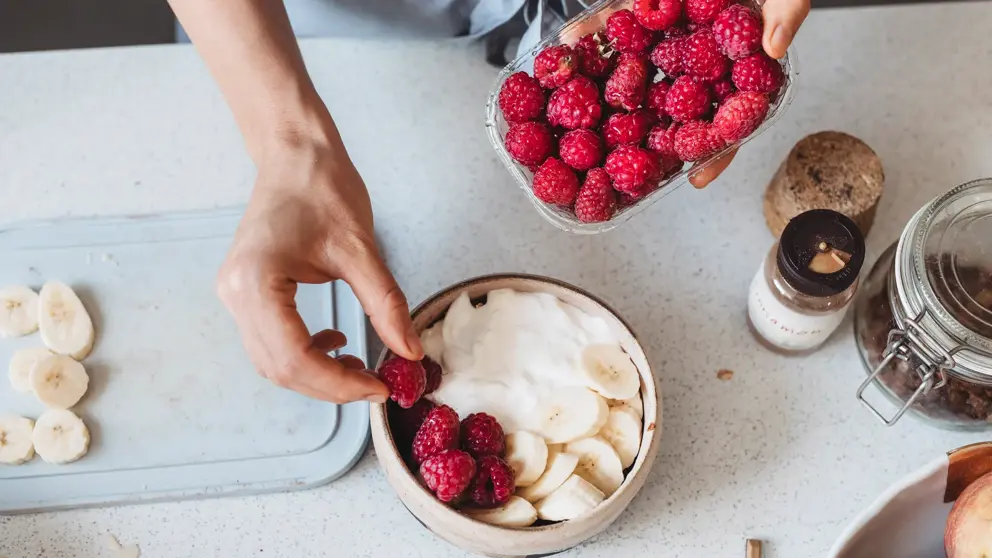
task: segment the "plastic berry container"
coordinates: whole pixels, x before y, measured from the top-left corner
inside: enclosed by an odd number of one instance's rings
[[[746,137],[728,144],[713,154],[696,162],[685,164],[681,170],[664,178],[649,183],[651,192],[626,205],[620,204],[612,218],[602,222],[586,223],[577,219],[572,208],[549,204],[539,199],[531,189],[535,172],[513,159],[505,146],[506,135],[510,126],[503,116],[498,104],[499,93],[505,81],[514,73],[523,72],[533,75],[535,57],[546,48],[562,44],[573,45],[587,33],[602,32],[610,15],[617,11],[630,8],[634,0],[601,0],[565,23],[501,71],[488,97],[486,111],[486,125],[489,139],[507,169],[541,216],[559,229],[576,234],[596,234],[608,231],[627,221],[688,181],[690,175],[708,166],[724,155],[748,142],[775,124],[794,98],[798,73],[794,48],[790,48],[784,58],[777,61],[783,68],[784,83],[770,101],[768,113],[759,127]],[[663,79],[664,75],[649,63],[649,72],[658,72],[653,81]],[[760,3],[738,2],[747,5],[760,12]],[[605,106],[600,123],[606,120],[609,107]],[[581,184],[583,174],[578,172]]]

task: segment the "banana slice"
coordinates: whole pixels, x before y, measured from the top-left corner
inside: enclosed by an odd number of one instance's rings
[[[589,387],[605,397],[613,399],[626,399],[634,396],[638,393],[640,386],[640,377],[635,366],[625,351],[618,345],[597,344],[587,347],[583,353],[580,371],[586,383]]]
[[[23,286],[13,286],[0,289],[0,337],[17,337],[31,334],[38,330],[38,318],[39,296],[30,288]]]
[[[554,444],[565,443],[582,438],[595,435],[608,418],[609,409],[605,399],[587,388],[576,387],[557,390],[541,407],[536,421],[540,432],[549,443]]]
[[[69,463],[78,459],[87,453],[89,446],[90,438],[88,429],[80,418],[70,411],[59,409],[48,409],[40,416],[35,425],[32,437],[35,449],[40,457],[48,463],[59,464]]]
[[[566,444],[565,451],[578,457],[578,463],[576,467],[575,474],[580,476],[596,487],[607,497],[611,495],[617,490],[624,480],[623,469],[619,456],[610,444],[600,437],[589,437]]]
[[[12,356],[9,363],[9,379],[12,386],[15,390],[24,393],[29,393],[32,391],[31,380],[31,373],[35,365],[40,361],[54,354],[46,348],[42,347],[34,347],[17,350]]]
[[[14,415],[0,415],[0,463],[11,465],[22,464],[32,459],[35,453],[32,438],[32,433],[34,426],[34,422],[26,418]]]
[[[620,406],[611,410],[607,422],[599,432],[597,436],[604,439],[611,445],[618,455],[623,469],[630,467],[635,460],[640,446],[642,429],[642,420],[633,410],[625,406]]]
[[[95,334],[91,318],[75,292],[68,286],[59,282],[47,282],[40,291],[38,323],[43,342],[49,349],[56,353],[70,356],[77,360],[82,360],[91,352]]]
[[[53,354],[37,362],[31,373],[31,386],[37,398],[48,407],[54,409],[68,409],[75,405],[87,391],[89,378],[82,364],[66,356]]]
[[[592,510],[605,499],[605,494],[580,476],[573,474],[560,486],[545,498],[534,504],[539,518],[549,521],[561,521],[574,519]]]
[[[526,527],[532,525],[538,518],[537,512],[533,505],[525,499],[512,495],[509,500],[502,506],[490,509],[466,509],[462,510],[465,515],[482,522],[505,527]]]
[[[546,497],[565,482],[574,472],[578,463],[578,457],[572,454],[556,452],[549,456],[547,467],[539,479],[533,484],[518,490],[516,495],[530,502],[536,502]]]
[[[643,418],[643,402],[639,393],[632,397],[624,400],[617,400],[613,399],[609,400],[608,404],[611,409],[620,407],[621,408],[625,407],[634,411],[639,418]]]
[[[525,487],[534,483],[544,472],[548,457],[548,450],[545,441],[542,437],[527,431],[519,431],[506,436],[506,460],[513,470],[515,475],[515,483],[517,487]]]

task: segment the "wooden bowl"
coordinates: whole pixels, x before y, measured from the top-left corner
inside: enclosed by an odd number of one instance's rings
[[[829,558],[931,558],[944,556],[944,532],[947,519],[954,502],[969,485],[985,474],[992,472],[992,442],[980,442],[951,451],[894,484],[852,522],[837,541],[829,554]]]
[[[639,454],[620,488],[592,512],[579,518],[550,525],[524,528],[504,528],[476,521],[441,503],[411,473],[398,452],[388,425],[385,405],[372,404],[371,409],[371,433],[377,457],[390,483],[404,505],[426,527],[439,537],[467,551],[493,557],[514,557],[552,554],[571,548],[600,533],[618,517],[645,483],[658,452],[661,429],[661,397],[643,350],[629,326],[604,303],[591,295],[571,285],[549,278],[525,275],[491,275],[471,279],[447,288],[431,296],[412,312],[414,327],[421,332],[443,318],[450,304],[465,290],[474,299],[496,289],[507,288],[522,292],[549,293],[591,315],[605,319],[640,372],[644,417],[644,430]],[[375,368],[380,366],[390,354],[384,350]]]

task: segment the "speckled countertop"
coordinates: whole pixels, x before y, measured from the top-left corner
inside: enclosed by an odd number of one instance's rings
[[[551,275],[579,285],[609,300],[638,331],[659,374],[665,403],[663,445],[651,479],[624,515],[606,532],[567,556],[742,557],[745,536],[765,538],[771,558],[822,556],[845,524],[891,482],[947,450],[983,437],[942,432],[908,420],[886,430],[857,403],[853,394],[863,375],[848,324],[816,355],[799,359],[781,358],[758,347],[745,327],[746,284],[772,241],[761,216],[761,190],[792,144],[807,133],[833,127],[859,136],[880,153],[888,182],[869,244],[872,259],[894,240],[911,213],[937,194],[969,179],[992,175],[992,75],[975,62],[992,59],[992,35],[974,31],[992,28],[992,3],[945,4],[928,6],[816,11],[798,36],[800,80],[796,101],[777,126],[747,146],[721,180],[704,192],[683,188],[614,232],[598,237],[572,237],[544,224],[502,169],[482,126],[484,100],[496,74],[475,50],[434,44],[315,40],[305,42],[307,62],[372,193],[381,240],[400,282],[413,302],[456,280],[493,271],[524,271]],[[167,46],[1,56],[0,77],[0,223],[35,217],[156,212],[230,205],[246,201],[254,174],[228,112],[192,48]],[[324,488],[295,493],[0,518],[0,554],[11,558],[105,556],[105,531],[141,546],[144,557],[459,556],[463,554],[427,532],[399,505],[370,452],[349,475]],[[721,368],[736,372],[729,382],[715,378]]]

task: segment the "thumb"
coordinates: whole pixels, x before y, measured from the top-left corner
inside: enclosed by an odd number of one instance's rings
[[[763,47],[766,53],[773,58],[779,59],[785,56],[787,50],[810,10],[810,0],[767,0],[763,7],[764,26]]]
[[[412,360],[421,360],[424,354],[419,337],[413,327],[406,299],[394,278],[376,251],[368,251],[359,260],[351,263],[343,275],[346,282],[351,286],[377,333],[387,347],[399,356]]]

